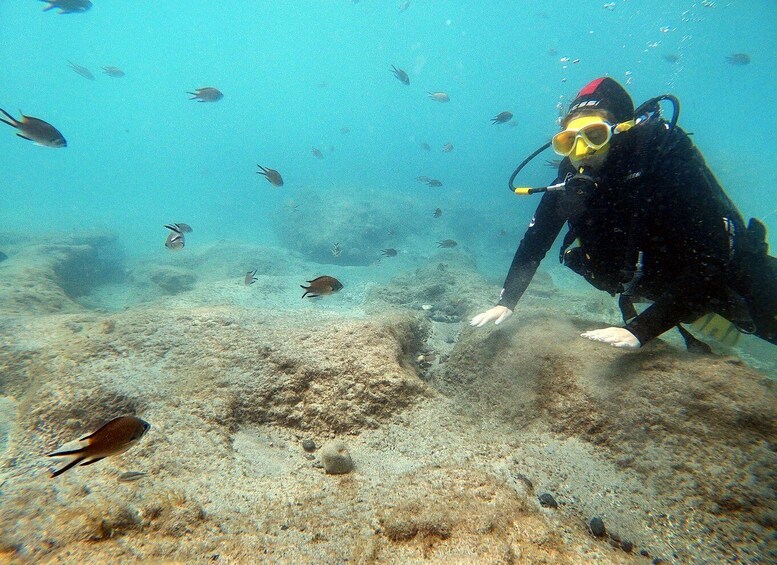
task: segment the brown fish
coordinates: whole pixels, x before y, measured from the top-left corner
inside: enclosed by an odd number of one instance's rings
[[[136,481],[142,478],[148,474],[146,472],[138,471],[129,471],[123,473],[116,478],[120,482],[131,482]]]
[[[0,117],[0,121],[18,129],[17,136],[32,141],[38,145],[55,148],[67,147],[67,142],[61,133],[50,124],[40,119],[29,116],[22,115],[22,121],[17,121],[5,111],[0,108],[0,111],[9,119],[7,120]]]
[[[447,143],[442,147],[442,151],[447,153],[452,151],[454,148],[453,144],[451,143]]]
[[[191,101],[196,99],[200,102],[215,102],[223,98],[223,94],[217,89],[212,87],[205,87],[194,90],[196,92],[188,92],[186,93],[192,95]]]
[[[397,256],[397,250],[393,248],[389,248],[381,250],[382,255],[388,257],[393,257]]]
[[[308,280],[309,286],[299,285],[306,291],[302,296],[303,300],[307,296],[312,298],[318,296],[329,295],[340,290],[344,287],[336,278],[329,276],[321,276],[309,281]]]
[[[283,186],[284,182],[279,172],[276,170],[257,165],[261,169],[257,173],[265,176],[268,181],[273,185],[278,187]]]
[[[437,218],[441,217],[442,213],[442,212],[441,208],[436,208],[433,213],[433,217],[436,218]]]
[[[69,64],[72,70],[81,76],[89,80],[95,80],[95,78],[91,71],[85,67],[75,63],[68,61]]]
[[[441,187],[443,184],[440,180],[436,179],[429,179],[426,184],[431,187]]]
[[[123,70],[115,66],[102,66],[103,72],[109,76],[116,78],[120,78],[126,76]]]
[[[443,248],[452,248],[457,246],[457,242],[454,240],[450,239],[446,239],[438,242],[438,247]]]
[[[735,53],[725,57],[726,62],[733,65],[740,66],[746,65],[751,62],[751,58],[749,54],[745,53]]]
[[[513,118],[513,114],[508,111],[503,111],[498,114],[493,118],[491,120],[492,124],[501,124],[505,123],[509,121]]]
[[[244,285],[249,286],[257,281],[259,279],[255,276],[257,272],[257,268],[253,270],[247,272],[244,279]]]
[[[150,424],[133,416],[123,416],[114,419],[104,425],[96,431],[73,441],[67,443],[47,456],[52,457],[66,457],[70,459],[63,467],[52,472],[51,478],[58,476],[76,465],[88,465],[96,462],[108,456],[122,453],[137,443],[150,428]]]
[[[397,79],[405,85],[409,85],[410,81],[409,77],[405,71],[392,65],[391,71]]]
[[[444,92],[427,92],[428,96],[433,100],[439,102],[449,102],[450,100],[449,95]]]
[[[40,0],[49,4],[42,10],[45,12],[56,8],[60,10],[58,14],[82,13],[90,9],[93,5],[90,0]]]
[[[317,148],[316,147],[312,147],[311,149],[311,153],[315,158],[319,159],[323,159],[324,157],[323,153]]]

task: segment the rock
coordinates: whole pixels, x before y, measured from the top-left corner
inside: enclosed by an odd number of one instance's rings
[[[633,549],[633,544],[631,541],[627,540],[623,540],[620,545],[620,548],[625,552],[630,553]]]
[[[606,533],[606,529],[603,520],[599,517],[595,517],[590,520],[589,525],[589,530],[595,537],[600,538],[604,537]]]
[[[159,286],[161,290],[167,294],[173,295],[192,290],[194,288],[197,278],[193,272],[186,270],[173,267],[162,266],[157,268],[151,273],[149,277],[152,282]]]
[[[353,470],[354,466],[349,452],[346,445],[340,441],[335,441],[324,444],[321,450],[321,461],[327,474],[346,474]]]
[[[317,447],[314,441],[310,439],[306,439],[302,441],[302,447],[305,451],[309,453],[315,451]]]
[[[538,498],[541,505],[546,508],[555,508],[559,507],[556,501],[552,495],[548,493],[542,493]]]

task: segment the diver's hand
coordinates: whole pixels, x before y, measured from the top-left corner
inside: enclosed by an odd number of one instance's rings
[[[478,328],[483,326],[492,321],[494,321],[495,325],[498,325],[505,321],[508,317],[512,315],[512,310],[504,306],[499,305],[477,315],[470,320],[470,325]]]
[[[612,346],[624,349],[639,349],[641,344],[637,337],[625,328],[613,327],[589,331],[582,333],[581,336],[590,340],[611,344]]]

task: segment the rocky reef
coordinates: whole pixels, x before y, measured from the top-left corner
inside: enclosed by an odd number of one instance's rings
[[[215,251],[137,263],[98,259],[83,241],[5,244],[9,257],[0,267],[0,563],[206,562],[509,563],[645,563],[647,558],[678,562],[775,561],[777,510],[777,394],[772,380],[731,355],[697,356],[660,340],[633,355],[578,338],[580,332],[601,323],[596,300],[558,290],[549,274],[542,274],[514,317],[503,326],[473,330],[465,322],[499,291],[480,277],[465,256],[446,254],[367,291],[364,303],[301,301],[296,287],[301,274],[318,268],[290,255],[279,269],[265,269],[256,285],[245,287],[239,277],[245,264],[284,256],[283,251],[221,244]],[[51,478],[49,452],[124,413],[150,421],[152,429],[129,451]],[[173,295],[163,291],[153,274],[170,268],[196,274],[184,289],[173,282]],[[122,309],[91,308],[120,287],[139,300]],[[101,282],[76,290],[65,281],[78,280],[83,266]],[[323,453],[348,454],[347,464],[333,463]],[[72,257],[92,257],[79,267]]]

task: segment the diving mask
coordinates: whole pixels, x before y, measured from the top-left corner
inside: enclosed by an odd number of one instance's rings
[[[614,126],[595,116],[585,116],[573,120],[568,124],[570,127],[556,134],[552,139],[552,146],[555,152],[560,155],[565,157],[570,155],[574,151],[578,139],[582,140],[585,145],[591,150],[598,151],[607,145],[612,137]]]

